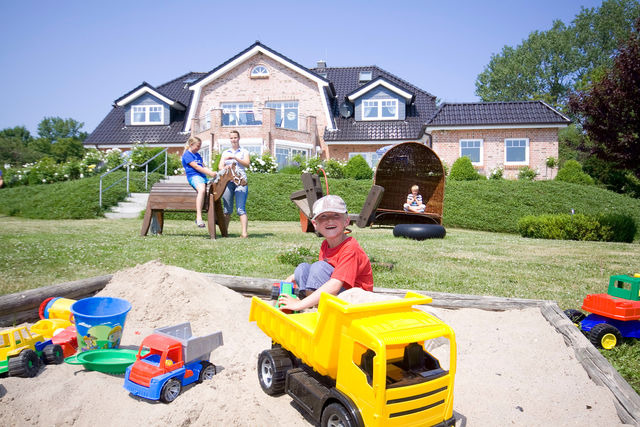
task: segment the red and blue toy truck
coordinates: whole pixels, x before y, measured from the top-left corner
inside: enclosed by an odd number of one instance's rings
[[[156,329],[153,333],[144,339],[137,354],[135,363],[127,368],[125,376],[124,388],[134,395],[153,400],[160,400],[165,403],[169,403],[177,398],[183,387],[195,382],[199,383],[206,379],[211,379],[216,373],[216,366],[209,362],[211,352],[223,344],[222,332],[220,331],[201,337],[192,337],[191,324],[187,322],[173,326]]]
[[[594,346],[599,348],[610,349],[621,343],[622,338],[640,338],[640,273],[634,276],[624,275],[615,275],[610,277],[609,285],[607,294],[591,294],[586,296],[583,302],[582,309],[592,314],[586,315],[578,310],[570,309],[564,311],[568,318],[578,326]]]

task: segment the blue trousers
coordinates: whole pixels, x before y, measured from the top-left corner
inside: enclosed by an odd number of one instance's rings
[[[335,268],[325,261],[317,261],[312,264],[306,263],[302,263],[297,266],[294,272],[295,280],[300,290],[309,290],[314,291],[329,280]]]

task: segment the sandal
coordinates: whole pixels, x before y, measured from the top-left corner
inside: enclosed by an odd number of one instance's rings
[[[196,224],[199,228],[203,228],[205,227],[205,223],[202,221],[197,221],[196,219]]]

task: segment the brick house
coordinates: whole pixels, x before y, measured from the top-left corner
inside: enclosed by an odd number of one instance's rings
[[[459,156],[468,155],[480,173],[488,174],[494,167],[504,167],[506,176],[513,177],[523,165],[538,170],[540,179],[552,178],[555,171],[546,171],[546,158],[558,156],[558,129],[569,125],[569,120],[542,102],[523,102],[444,104],[438,108],[435,96],[375,66],[347,67],[329,67],[320,61],[315,68],[307,68],[264,45],[257,42],[207,73],[188,73],[156,88],[146,82],[114,101],[113,109],[85,141],[85,146],[103,149],[117,147],[126,150],[138,142],[153,146],[170,147],[171,152],[180,152],[190,134],[203,140],[201,152],[207,162],[214,152],[230,147],[229,130],[238,130],[241,135],[241,145],[257,155],[270,151],[280,166],[287,164],[294,155],[315,156],[345,160],[359,154],[372,166],[377,165],[379,148],[406,141],[417,141],[428,145],[450,166]]]

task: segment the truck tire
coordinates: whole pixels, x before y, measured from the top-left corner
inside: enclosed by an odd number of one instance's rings
[[[331,403],[323,410],[321,420],[321,427],[354,427],[357,426],[346,409],[342,404],[338,403]]]
[[[270,298],[272,300],[278,300],[280,291],[280,288],[278,284],[278,286],[274,285],[275,286],[272,286]]]
[[[206,361],[202,361],[201,364],[202,364],[202,368],[199,375],[198,382],[198,383],[202,383],[205,380],[209,380],[213,378],[216,374],[216,367],[215,365],[211,363]]]
[[[43,350],[43,359],[46,364],[61,364],[64,359],[64,355],[63,350],[61,346],[57,344],[51,344],[46,346]]]
[[[446,234],[446,230],[442,225],[436,224],[397,224],[393,230],[393,235],[396,237],[404,237],[416,240],[422,240],[434,238],[444,238]]]
[[[569,320],[577,326],[579,326],[579,323],[586,317],[584,313],[579,310],[575,309],[568,309],[564,311],[564,313],[569,319]]]
[[[17,356],[10,358],[8,362],[8,370],[9,376],[28,377],[33,377],[38,373],[40,366],[40,360],[36,352],[30,349],[25,349]]]
[[[162,388],[160,396],[160,400],[165,403],[170,403],[176,399],[180,393],[182,386],[179,380],[175,378],[170,378],[165,384]]]
[[[589,331],[589,340],[596,348],[611,349],[620,344],[622,340],[622,336],[619,330],[615,327],[606,323],[598,323]]]
[[[282,348],[273,348],[269,350],[265,350],[259,355],[257,368],[260,385],[266,394],[273,396],[282,394],[284,391],[286,375],[287,371],[292,368],[292,361],[287,351]]]

